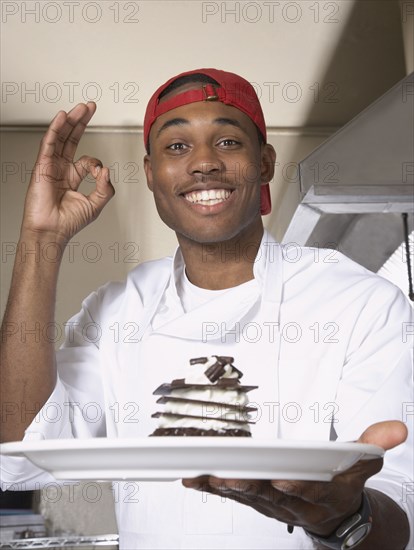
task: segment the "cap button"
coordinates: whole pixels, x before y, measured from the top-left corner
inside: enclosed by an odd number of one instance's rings
[[[219,100],[219,97],[215,88],[213,84],[206,84],[208,85],[203,85],[202,88],[204,96],[204,100],[207,101],[215,101]]]

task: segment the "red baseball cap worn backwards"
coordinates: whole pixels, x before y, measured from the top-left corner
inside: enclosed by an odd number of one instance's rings
[[[218,101],[237,108],[247,115],[254,123],[260,132],[266,144],[267,140],[266,127],[263,114],[259,100],[253,87],[248,81],[236,74],[220,70],[208,68],[204,68],[185,72],[173,77],[157,89],[148,103],[144,120],[144,141],[147,152],[149,148],[149,135],[152,125],[159,116],[175,108],[198,101]],[[200,88],[183,92],[159,104],[159,96],[167,87],[179,78],[194,74],[203,74],[215,80],[219,84],[202,84]],[[271,201],[269,184],[261,185],[261,215],[269,214],[271,210]]]

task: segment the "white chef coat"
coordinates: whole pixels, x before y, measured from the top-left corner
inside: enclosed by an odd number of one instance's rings
[[[150,416],[160,408],[151,392],[160,384],[185,375],[184,367],[190,358],[214,354],[234,356],[237,367],[244,373],[243,384],[260,386],[248,395],[258,409],[252,429],[252,437],[309,440],[355,440],[370,423],[397,418],[410,423],[410,441],[387,453],[382,471],[367,482],[367,486],[378,489],[393,498],[408,514],[413,525],[412,373],[410,355],[413,324],[409,303],[396,287],[334,251],[278,245],[266,231],[254,264],[254,282],[213,294],[212,299],[188,312],[184,311],[181,298],[184,263],[179,248],[174,257],[145,263],[132,270],[125,283],[109,283],[87,298],[80,313],[68,323],[65,344],[57,354],[59,378],[51,397],[26,431],[25,439],[109,437],[147,437],[155,429],[157,420]],[[314,547],[309,538],[297,527],[291,536],[284,525],[236,502],[183,488],[180,482],[115,483],[115,498],[121,548],[296,549]],[[28,488],[52,481],[51,476],[30,464],[26,459],[2,457],[3,488]],[[237,254],[249,254],[249,250],[238,250]]]

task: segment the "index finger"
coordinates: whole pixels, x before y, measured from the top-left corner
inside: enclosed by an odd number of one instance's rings
[[[96,110],[96,105],[93,101],[86,104],[81,104],[85,109],[81,110],[77,109],[78,105],[68,113],[67,120],[62,133],[62,148],[59,152],[65,159],[71,162],[74,156],[80,140],[88,124]]]
[[[54,154],[60,155],[68,139],[74,145],[73,154],[86,126],[96,109],[96,105],[92,102],[90,105],[78,104],[68,113],[64,111],[59,111],[50,124],[41,142],[38,156],[38,160],[43,157],[52,158]],[[77,132],[73,138],[74,132]]]

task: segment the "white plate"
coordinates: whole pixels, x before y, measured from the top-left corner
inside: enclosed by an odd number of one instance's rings
[[[384,450],[373,445],[354,443],[272,440],[255,440],[251,438],[179,437],[149,437],[140,439],[113,439],[99,438],[83,440],[76,439],[12,442],[1,445],[0,450],[3,455],[24,456],[41,468],[48,471],[57,479],[76,480],[169,480],[194,477],[206,474],[224,478],[245,479],[277,479],[329,481],[335,475],[350,468],[356,461],[382,457]]]

